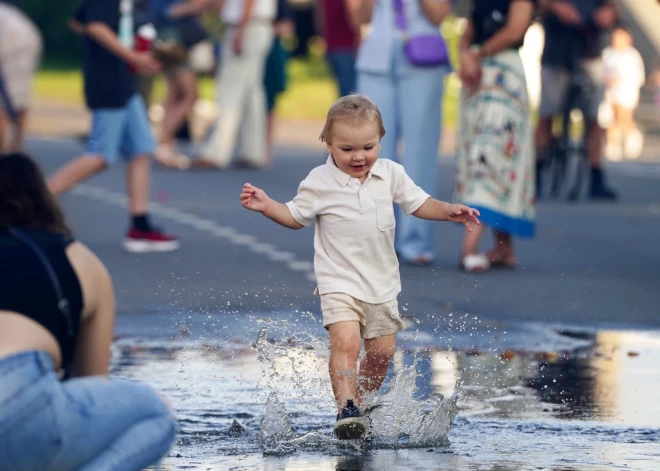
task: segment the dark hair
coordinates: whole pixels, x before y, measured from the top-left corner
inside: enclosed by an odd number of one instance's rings
[[[22,228],[43,229],[58,233],[70,235],[71,231],[67,225],[63,213],[47,187],[42,173],[37,164],[27,155],[20,153],[0,154],[0,228],[7,228],[13,226]]]

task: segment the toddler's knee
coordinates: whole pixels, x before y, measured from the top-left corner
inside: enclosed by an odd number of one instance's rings
[[[345,337],[334,339],[331,345],[331,353],[334,355],[339,355],[346,356],[357,359],[358,358],[361,346],[360,337]]]
[[[374,348],[367,351],[367,356],[372,361],[376,363],[389,363],[393,356],[396,350],[396,345],[392,344],[394,345],[390,345]]]

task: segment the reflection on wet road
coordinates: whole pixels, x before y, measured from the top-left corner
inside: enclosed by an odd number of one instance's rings
[[[458,414],[449,434],[449,443],[413,448],[341,444],[331,438],[334,415],[326,364],[327,348],[324,338],[292,333],[290,325],[282,329],[270,328],[267,353],[254,346],[258,325],[246,329],[245,337],[193,339],[194,335],[137,341],[138,336],[123,335],[114,346],[113,374],[145,380],[162,390],[170,399],[179,415],[180,435],[176,446],[162,465],[162,469],[225,470],[514,470],[526,469],[583,470],[619,469],[660,470],[660,333],[619,332],[595,332],[566,337],[565,341],[574,340],[573,348],[548,343],[529,348],[535,340],[528,336],[528,347],[504,350],[468,348],[456,338],[457,349],[440,342],[434,347],[421,335],[402,340],[385,386],[386,391],[405,369],[416,368],[408,396],[396,395],[401,411],[434,398],[448,398],[458,390]],[[283,447],[280,454],[265,454],[258,437],[269,394],[275,393],[285,406],[292,427],[294,447]],[[408,439],[397,442],[405,447]]]

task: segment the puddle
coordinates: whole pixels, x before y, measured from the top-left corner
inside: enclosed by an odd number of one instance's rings
[[[112,374],[147,381],[167,394],[178,414],[180,433],[177,443],[160,467],[164,470],[516,470],[658,470],[660,464],[660,333],[625,331],[558,333],[548,325],[488,326],[474,319],[465,319],[444,336],[412,327],[400,337],[398,350],[382,391],[390,413],[374,417],[376,436],[371,444],[339,442],[332,437],[335,412],[327,371],[327,341],[312,316],[297,314],[295,323],[286,315],[222,315],[190,315],[182,326],[181,316],[142,316],[120,317],[118,325],[119,338],[114,346]],[[268,336],[257,341],[260,329],[267,327]]]

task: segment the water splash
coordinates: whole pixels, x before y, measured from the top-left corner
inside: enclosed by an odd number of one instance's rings
[[[294,437],[289,416],[284,404],[278,397],[276,393],[271,393],[268,398],[265,413],[260,425],[259,440],[265,453],[270,454],[279,454],[289,452],[291,447],[287,445]]]
[[[415,382],[417,375],[416,366],[414,364],[401,370],[396,374],[391,389],[367,407],[373,428],[372,434],[374,445],[380,447],[432,447],[445,445],[448,439],[448,435],[458,410],[456,403],[458,399],[458,393],[447,399],[440,394],[436,393],[424,401],[417,400],[412,397],[415,391]]]
[[[422,401],[414,398],[417,371],[415,362],[412,366],[401,368],[394,377],[390,389],[383,395],[374,397],[365,408],[365,415],[369,416],[371,427],[368,443],[361,440],[349,443],[337,440],[332,433],[333,417],[327,413],[327,428],[312,431],[299,435],[293,433],[290,416],[278,393],[271,393],[267,402],[265,414],[261,422],[260,441],[265,454],[282,454],[305,449],[317,449],[340,448],[344,451],[360,451],[364,448],[435,447],[446,445],[451,427],[458,411],[457,402],[459,394],[455,393],[448,399],[437,393]],[[327,345],[318,339],[314,339],[302,345],[289,342],[285,344],[269,341],[267,329],[263,328],[260,332],[254,347],[260,359],[270,371],[271,378],[276,375],[282,382],[280,394],[298,398],[317,402],[306,406],[321,409],[324,401],[331,403],[331,389],[325,360],[321,355],[327,355]]]

